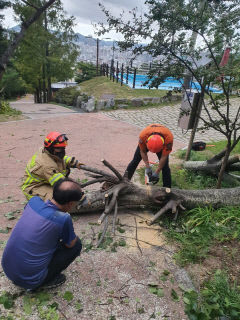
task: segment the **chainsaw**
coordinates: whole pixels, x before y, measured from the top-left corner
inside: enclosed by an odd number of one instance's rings
[[[153,185],[153,182],[150,181],[150,178],[146,171],[146,168],[145,170],[145,185]]]

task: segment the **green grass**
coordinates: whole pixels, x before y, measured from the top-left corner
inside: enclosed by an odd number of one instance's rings
[[[191,151],[190,160],[193,161],[200,161],[207,160],[214,156],[216,154],[217,154],[225,148],[227,142],[224,140],[220,141],[213,141],[207,142],[207,146],[205,150],[201,151]],[[173,155],[176,157],[181,159],[185,159],[186,150],[179,150]],[[231,154],[236,154],[240,153],[240,144],[237,144],[237,145],[234,149]],[[214,145],[213,147],[209,147],[208,145]]]
[[[168,239],[172,241],[175,241],[179,244],[180,248],[175,257],[179,264],[183,266],[190,263],[198,263],[204,259],[205,259],[208,253],[210,246],[216,243],[222,243],[234,240],[240,241],[240,216],[239,218],[240,207],[225,207],[217,209],[217,210],[210,207],[206,207],[204,208],[195,208],[182,214],[177,221],[176,224],[172,224],[171,218],[165,217],[162,222],[167,230],[165,234]]]
[[[218,320],[224,316],[224,319],[235,320],[240,320],[240,307],[239,303],[240,299],[240,291],[236,284],[230,284],[227,274],[221,270],[217,270],[212,278],[204,283],[201,289],[199,294],[195,291],[192,290],[185,292],[183,299],[185,303],[185,311],[188,316],[190,320]]]
[[[133,89],[125,85],[121,86],[120,82],[118,83],[112,81],[106,77],[97,77],[90,80],[80,83],[81,91],[89,95],[93,95],[96,98],[100,100],[103,95],[113,95],[117,98],[127,98],[127,99],[143,97],[162,97],[166,95],[167,91],[163,90],[159,90],[137,89]]]

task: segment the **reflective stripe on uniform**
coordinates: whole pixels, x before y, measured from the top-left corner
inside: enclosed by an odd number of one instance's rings
[[[29,187],[27,186],[31,185],[32,181],[38,182],[45,181],[45,180],[40,178],[33,174],[29,171],[28,167],[26,167],[25,172],[26,172],[28,176],[26,180],[24,182],[22,186],[22,190],[24,191],[26,187]]]
[[[38,182],[45,181],[45,179],[40,178],[29,171],[28,167],[27,166],[25,170],[29,177],[31,177],[34,181]]]
[[[68,165],[72,158],[67,156],[64,156],[64,161],[66,165]]]
[[[60,179],[64,179],[66,177],[61,173],[57,173],[52,176],[51,177],[49,180],[50,185],[53,186],[55,182],[56,182]]]
[[[30,200],[33,196],[23,191],[24,195],[26,196],[27,200]]]
[[[33,168],[35,165],[35,161],[37,154],[37,152],[36,152],[31,159],[30,166],[30,168]]]

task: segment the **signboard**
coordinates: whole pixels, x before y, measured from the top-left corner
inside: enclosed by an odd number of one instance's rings
[[[178,126],[183,129],[188,130],[193,128],[197,110],[200,93],[193,90],[186,90],[186,91],[183,95],[182,103],[181,104],[179,117],[178,122]]]

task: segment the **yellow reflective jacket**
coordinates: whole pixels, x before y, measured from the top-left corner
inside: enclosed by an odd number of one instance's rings
[[[40,196],[44,201],[52,199],[52,192],[54,183],[60,179],[65,178],[68,173],[71,167],[75,167],[75,163],[74,158],[65,155],[63,160],[62,160],[55,156],[50,154],[46,149],[42,148],[37,151],[29,161],[27,165],[25,170],[25,174],[23,179],[22,190],[24,194],[28,200],[34,196]]]

